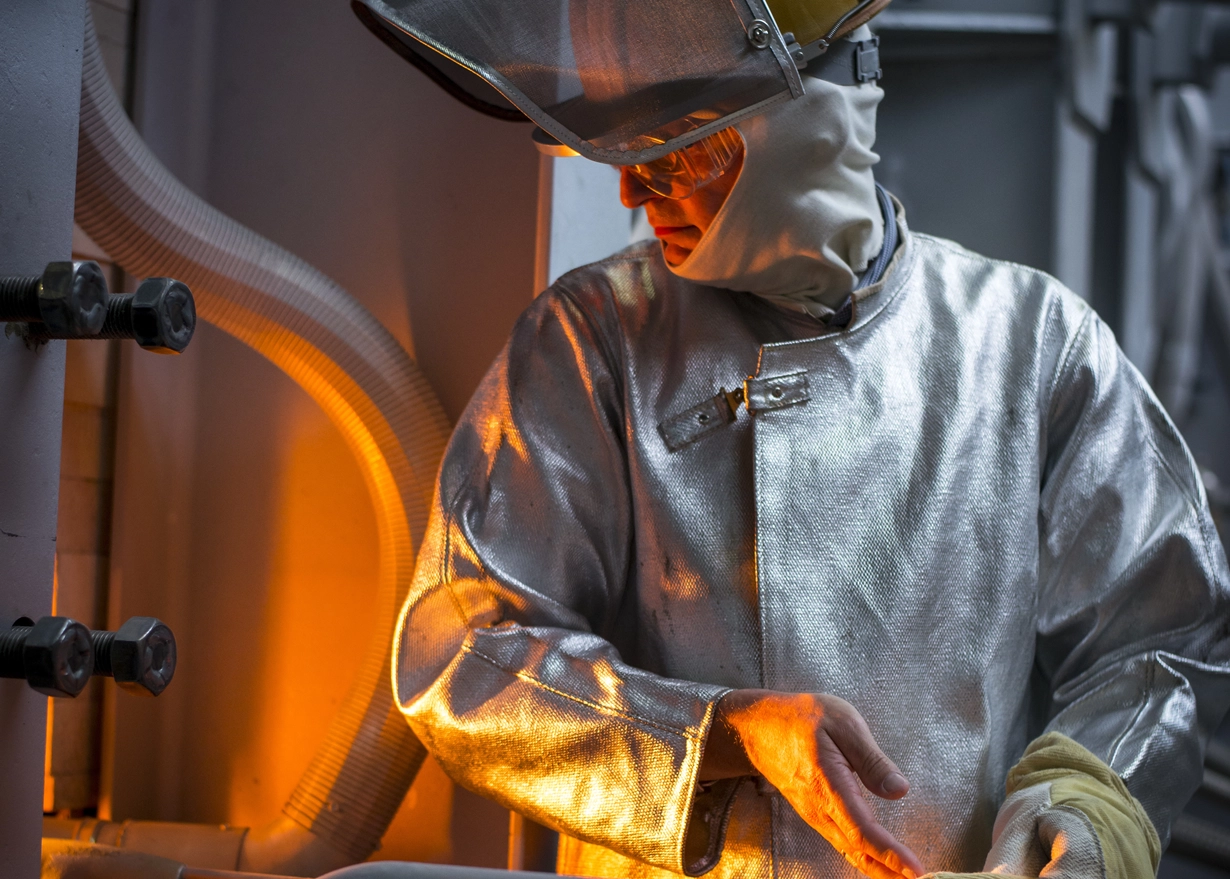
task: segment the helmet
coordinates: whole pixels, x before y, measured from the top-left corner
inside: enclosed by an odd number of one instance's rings
[[[558,142],[594,161],[623,165],[646,163],[694,143],[772,105],[804,94],[799,70],[829,52],[830,46],[880,12],[891,0],[515,0],[351,0],[354,11],[378,37],[456,97],[480,111],[506,120],[531,120]]]
[[[845,36],[869,21],[889,4],[890,0],[874,0],[870,2],[852,2],[848,0],[769,0],[768,5],[778,26],[783,33],[790,33],[803,52],[806,62],[822,54],[837,39]]]

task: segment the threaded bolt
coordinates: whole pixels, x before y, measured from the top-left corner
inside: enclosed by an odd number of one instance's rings
[[[0,634],[0,676],[25,679],[34,690],[49,696],[75,697],[84,689],[93,670],[94,654],[89,631],[85,626],[69,618],[48,616],[31,625],[16,625]]]
[[[117,633],[110,631],[91,631],[91,639],[95,655],[94,674],[98,675],[113,676],[112,655],[111,650]]]
[[[115,631],[94,631],[90,633],[95,658],[94,673],[113,677],[117,685],[139,695],[158,696],[173,679],[177,657],[175,638],[169,627],[154,617],[132,617]]]
[[[0,278],[0,320],[33,323],[45,328],[41,332],[52,338],[77,338],[97,335],[103,324],[106,310],[107,285],[100,266],[94,261],[50,262],[41,276],[12,276]]]
[[[111,339],[135,339],[135,333],[133,325],[133,294],[108,295],[104,321],[101,330],[91,338],[106,340]],[[42,324],[35,319],[30,322],[29,338],[41,341],[45,341],[55,338],[76,338],[76,336],[53,334]]]
[[[9,276],[0,278],[0,321],[40,321],[40,315],[38,299],[39,287],[42,280],[40,276]]]
[[[10,629],[0,632],[0,677],[25,679],[24,662],[22,655],[25,642],[33,626],[25,625],[14,625]]]
[[[134,339],[142,347],[155,353],[178,354],[186,348],[194,333],[196,321],[195,303],[190,289],[184,283],[168,278],[149,278],[140,285],[134,294],[113,295],[107,298],[105,319],[96,337],[104,339]],[[32,325],[30,336],[36,338],[72,338],[51,333],[40,325]]]
[[[133,339],[135,332],[133,326],[133,294],[111,295],[107,302],[107,312],[103,327],[99,334],[99,338],[108,339]]]

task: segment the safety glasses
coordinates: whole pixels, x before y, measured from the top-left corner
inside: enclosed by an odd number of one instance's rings
[[[669,199],[680,200],[688,198],[726,173],[737,161],[745,144],[734,126],[717,132],[689,145],[647,163],[625,166],[631,175],[644,186],[656,194]]]

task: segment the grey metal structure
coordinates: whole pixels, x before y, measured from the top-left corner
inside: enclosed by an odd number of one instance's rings
[[[71,250],[84,6],[82,0],[17,0],[7,4],[0,20],[0,109],[0,274],[39,274],[50,261],[67,259]],[[33,351],[20,338],[2,335],[0,347],[0,507],[0,628],[6,629],[20,616],[36,617],[51,613],[64,375],[64,342],[52,342]],[[19,680],[0,680],[0,775],[4,780],[4,795],[0,800],[0,876],[29,879],[38,875],[47,699]]]
[[[1220,257],[1221,243],[1210,237],[1218,150],[1216,106],[1230,83],[1216,73],[1225,61],[1224,4],[1109,0],[1003,0],[991,5],[964,0],[899,0],[874,23],[882,36],[887,99],[881,110],[879,179],[905,203],[916,228],[955,239],[979,252],[1046,269],[1093,304],[1113,328],[1130,359],[1150,381],[1210,472],[1225,471],[1230,462],[1205,435],[1220,429],[1209,420],[1226,408],[1225,360],[1212,357],[1203,337],[1207,316],[1214,348],[1230,343],[1230,295]]]

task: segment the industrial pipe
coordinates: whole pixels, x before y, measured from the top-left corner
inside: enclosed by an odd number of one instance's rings
[[[411,581],[417,548],[425,528],[437,469],[449,431],[448,420],[425,378],[403,348],[366,309],[328,278],[298,258],[213,209],[172,176],[152,154],[126,116],[108,78],[87,11],[81,106],[76,221],[118,264],[136,276],[174,276],[193,289],[199,316],[259,351],[303,387],[331,417],[358,459],[376,511],[381,562],[378,589],[378,624],[362,667],[322,746],[284,807],[284,819],[246,834],[236,870],[306,875],[365,859],[375,850],[426,755],[397,709],[390,684],[394,623]]]

